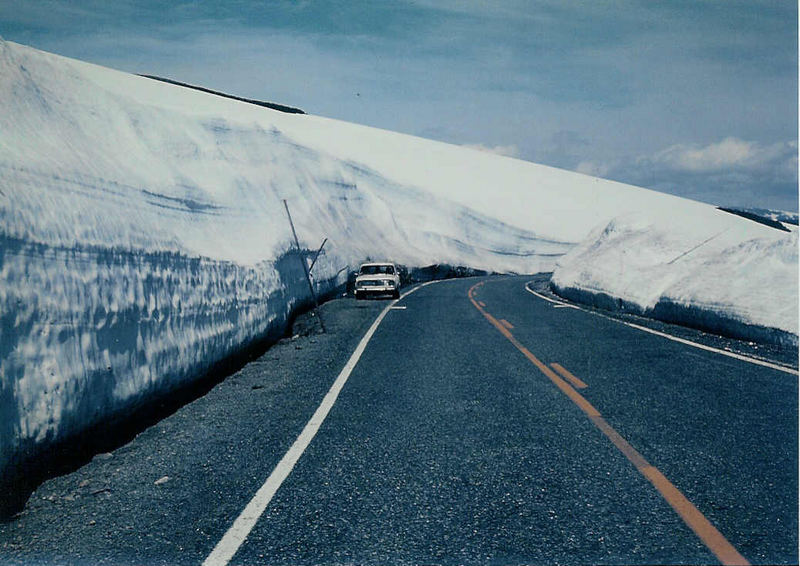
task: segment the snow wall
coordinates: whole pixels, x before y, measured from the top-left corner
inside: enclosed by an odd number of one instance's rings
[[[327,237],[325,252],[313,270],[320,293],[344,284],[347,273],[365,259],[389,259],[411,267],[445,263],[501,272],[529,273],[552,270],[557,259],[585,238],[591,228],[624,213],[659,210],[700,222],[720,214],[711,206],[643,189],[451,145],[309,115],[291,115],[42,52],[0,39],[0,330],[0,478],[13,473],[22,459],[192,381],[215,363],[257,339],[280,334],[293,310],[310,300],[283,205],[287,200],[304,250],[314,250]],[[752,223],[726,214],[730,231],[743,241]]]
[[[6,42],[0,44],[0,331],[0,475],[10,475],[22,459],[112,417],[119,416],[202,375],[210,366],[257,340],[280,334],[294,310],[311,299],[282,200],[287,200],[304,250],[314,250],[329,238],[312,274],[320,294],[341,287],[360,260],[386,258],[415,267],[440,262],[504,271],[535,271],[546,267],[571,245],[520,229],[419,188],[394,181],[360,163],[296,143],[270,121],[277,112],[72,61]],[[120,91],[104,89],[103,82],[132,81]],[[191,114],[198,96],[208,107],[198,115]],[[147,99],[172,100],[172,109],[149,103]]]
[[[579,245],[560,259],[551,279],[551,286],[555,292],[569,299],[610,310],[626,311],[738,338],[798,346],[798,231],[784,232],[774,228],[744,227],[732,224],[721,210],[719,215],[706,216],[701,223],[692,217],[670,217],[645,213],[620,217],[596,230]]]

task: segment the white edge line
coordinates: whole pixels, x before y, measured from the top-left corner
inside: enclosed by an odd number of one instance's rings
[[[429,281],[411,289],[385,307],[362,338],[355,350],[315,412],[293,444],[226,533],[203,563],[203,566],[224,566],[228,564],[245,540],[286,478],[287,478],[323,423],[377,328],[390,309],[399,301],[421,288],[435,282]]]
[[[533,290],[528,287],[528,284],[526,284],[525,289],[530,293],[544,300],[554,304],[554,308],[570,308],[580,310],[577,306],[552,299]]]
[[[769,362],[705,345],[632,323],[573,305],[569,305],[552,299],[534,291],[527,286],[531,283],[529,281],[525,286],[526,290],[540,298],[552,303],[556,303],[556,306],[567,306],[623,324],[636,329],[703,350],[719,354],[750,363],[766,367],[794,375],[800,375],[798,370]]]
[[[564,305],[566,304],[559,301],[554,300],[531,289],[529,287],[530,282],[525,285],[525,289],[530,293],[548,302],[552,303],[556,305]]]

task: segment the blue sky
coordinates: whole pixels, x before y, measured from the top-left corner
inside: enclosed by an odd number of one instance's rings
[[[721,205],[766,207],[797,211],[798,50],[796,1],[769,0],[569,2],[550,0],[489,2],[468,0],[269,2],[234,0],[227,2],[0,0],[0,35],[9,40],[131,72],[157,74],[237,94],[297,106],[316,114],[464,145],[661,190]]]

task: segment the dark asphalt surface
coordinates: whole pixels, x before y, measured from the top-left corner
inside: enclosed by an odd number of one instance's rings
[[[444,281],[422,288],[399,303],[407,309],[388,312],[322,427],[233,560],[234,564],[461,564],[716,563],[716,559],[645,478],[561,391],[521,354],[469,301],[467,292],[477,279]],[[197,401],[143,432],[131,443],[39,488],[22,514],[0,526],[0,564],[201,564],[292,443],[385,302],[345,299],[326,304],[322,313],[331,332],[280,343]],[[601,412],[607,421],[678,488],[747,559],[754,563],[798,563],[798,377],[681,345],[578,310],[557,308],[523,290],[532,277],[487,278],[476,294],[490,314],[511,324],[513,335],[544,363],[558,362],[589,385],[580,393]]]

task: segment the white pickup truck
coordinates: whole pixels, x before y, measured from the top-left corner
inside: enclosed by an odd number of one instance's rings
[[[369,295],[391,295],[394,299],[399,298],[400,277],[398,269],[393,263],[383,262],[378,262],[374,263],[366,263],[361,265],[355,281],[355,299],[362,299]]]

